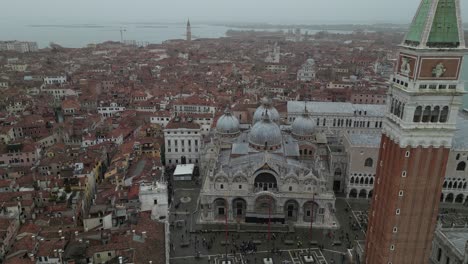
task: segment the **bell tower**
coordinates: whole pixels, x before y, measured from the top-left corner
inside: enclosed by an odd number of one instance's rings
[[[190,41],[192,40],[191,27],[189,19],[187,20],[186,31],[186,41]]]
[[[387,112],[383,127],[374,192],[370,208],[365,251],[367,264],[381,264],[428,263],[431,250],[431,244],[436,224],[443,182],[449,153],[456,126],[458,112],[462,104],[462,96],[464,92],[464,85],[460,78],[460,71],[466,51],[463,28],[460,15],[460,0],[422,0],[408,32],[400,46],[398,57],[387,99]]]

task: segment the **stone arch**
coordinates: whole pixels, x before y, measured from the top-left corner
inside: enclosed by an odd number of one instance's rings
[[[362,184],[364,184],[364,177],[359,177],[360,179],[359,183]]]
[[[422,106],[417,106],[414,113],[413,122],[419,123],[420,121],[421,123],[422,111]]]
[[[319,206],[315,201],[308,201],[304,203],[303,208],[303,221],[306,222],[315,222],[317,218]]]
[[[454,194],[452,193],[448,193],[450,194],[447,194],[445,201],[446,202],[450,202],[450,203],[454,201]]]
[[[350,194],[349,192],[349,197],[352,198],[357,198],[357,196],[358,194],[356,189],[351,189]]]
[[[448,106],[444,106],[441,111],[439,121],[441,123],[443,123],[447,122],[449,113],[449,108]]]
[[[224,176],[218,176],[215,178],[215,182],[222,183],[226,183],[228,182],[228,178]]]
[[[350,179],[350,183],[353,184],[354,184],[355,179],[354,179],[353,175]]]
[[[422,122],[425,123],[429,122],[430,120],[431,112],[431,108],[430,106],[426,106],[423,111]]]
[[[220,220],[220,219],[224,219],[226,216],[228,208],[227,207],[227,200],[223,198],[218,198],[214,200],[213,204],[214,214],[214,218]]]
[[[238,220],[243,221],[245,220],[245,218],[247,207],[247,203],[245,199],[241,198],[235,198],[232,202],[233,213],[233,217]]]
[[[435,106],[432,110],[431,115],[431,123],[437,123],[439,120],[440,108],[439,106]]]
[[[364,182],[367,186],[369,183],[369,178],[367,177],[365,177],[365,180]]]
[[[452,181],[449,181],[448,186],[449,189],[453,188],[452,187]]]
[[[267,172],[260,172],[255,178],[254,182],[254,186],[257,191],[261,191],[276,190],[278,186],[276,177],[271,173]]]
[[[247,178],[243,176],[237,176],[233,178],[233,182],[236,183],[244,183],[248,182]]]
[[[465,171],[466,167],[466,162],[464,161],[462,161],[458,163],[456,169],[458,171]]]
[[[367,191],[364,189],[362,189],[359,193],[359,198],[367,198]]]
[[[295,176],[287,176],[284,180],[283,182],[286,184],[299,184],[299,181],[297,177]]]
[[[446,181],[444,181],[443,186],[443,188],[447,188],[448,182]]]
[[[455,199],[455,202],[458,203],[463,203],[464,199],[464,195],[462,194],[458,194]]]
[[[259,214],[269,215],[270,214],[274,214],[276,211],[276,201],[272,196],[268,195],[262,195],[258,197],[257,197],[255,201],[255,212]]]
[[[374,177],[371,177],[369,183],[371,185],[375,184],[374,183]]]
[[[458,183],[458,189],[463,189],[463,182],[460,180]]]
[[[298,220],[299,210],[299,204],[296,200],[292,199],[288,200],[284,203],[284,214],[286,221],[291,221],[295,222]]]

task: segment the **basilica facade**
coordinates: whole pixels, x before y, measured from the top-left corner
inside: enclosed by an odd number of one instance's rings
[[[335,217],[335,196],[328,178],[331,173],[326,137],[316,131],[314,122],[305,107],[302,115],[296,118],[290,126],[280,126],[280,115],[266,98],[254,113],[252,127],[241,131],[238,119],[228,110],[217,121],[215,134],[210,143],[205,146],[201,159],[203,181],[200,196],[197,222],[201,224],[222,222],[239,223],[273,223],[300,226],[311,226],[321,228],[337,228],[339,224]]]

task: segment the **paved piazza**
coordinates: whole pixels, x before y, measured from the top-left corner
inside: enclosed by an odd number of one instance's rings
[[[228,260],[232,263],[263,263],[264,258],[271,257],[275,263],[282,263],[299,264],[312,263],[306,261],[305,256],[313,255],[314,263],[342,263],[346,250],[351,246],[354,239],[364,240],[364,233],[358,228],[352,228],[358,223],[352,211],[366,211],[369,203],[365,200],[337,198],[336,205],[337,210],[336,214],[342,228],[334,231],[319,229],[301,228],[290,228],[284,225],[272,225],[270,242],[268,239],[268,225],[256,225],[252,227],[239,227],[235,225],[229,225],[227,254],[228,252]],[[200,187],[192,182],[176,182],[171,210],[171,263],[224,263],[226,250],[226,233],[224,224],[200,226],[195,223],[197,213],[196,209]]]

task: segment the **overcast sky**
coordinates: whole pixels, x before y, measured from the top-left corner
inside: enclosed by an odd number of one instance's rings
[[[159,22],[179,22],[184,20],[189,16],[194,24],[198,21],[257,22],[263,22],[276,24],[287,23],[337,23],[350,22],[357,23],[382,22],[409,23],[414,15],[420,0],[1,0],[2,15],[0,20],[23,21],[30,23],[54,23],[95,22],[109,21],[126,22],[150,21]],[[462,0],[462,12],[464,21],[468,23],[468,1]]]

